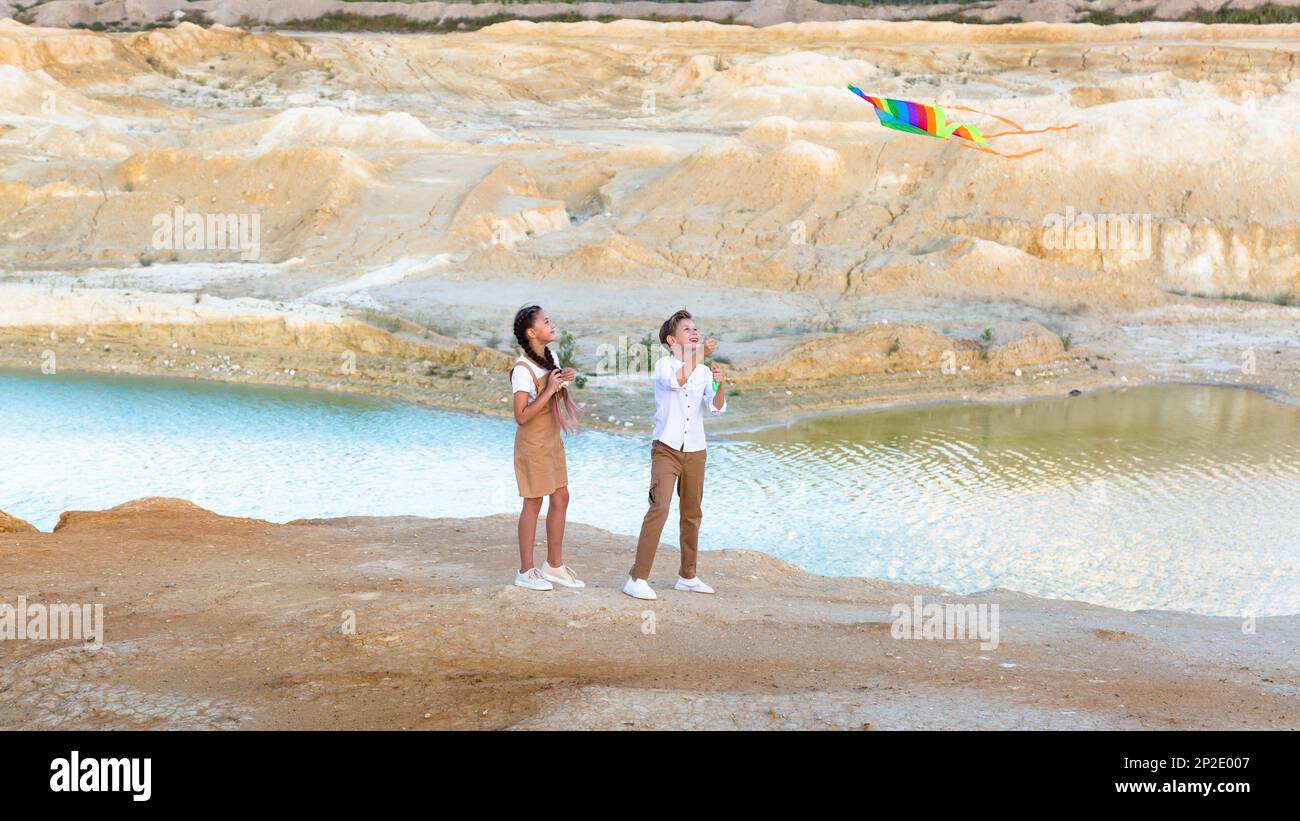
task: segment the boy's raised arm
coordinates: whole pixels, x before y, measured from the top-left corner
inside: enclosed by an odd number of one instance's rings
[[[706,389],[707,393],[706,398],[708,409],[711,415],[718,416],[726,412],[727,406],[727,401],[721,390],[716,393],[712,392],[711,386]],[[717,405],[720,399],[721,405]]]
[[[715,338],[709,337],[702,346],[697,346],[690,359],[686,361],[683,367],[676,375],[676,380],[679,386],[684,386],[700,363],[716,349],[717,343]]]
[[[712,375],[718,386],[716,392],[711,383],[705,387],[705,400],[710,414],[714,416],[722,415],[726,411],[727,405],[725,394],[725,385],[723,375],[715,369]]]
[[[678,386],[684,387],[691,375],[706,355],[701,347],[693,353],[691,357],[675,375],[676,382]]]

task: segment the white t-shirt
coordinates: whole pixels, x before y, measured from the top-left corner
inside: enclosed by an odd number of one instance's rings
[[[540,382],[547,372],[535,363],[522,355],[517,361],[512,371],[511,378],[512,392],[524,391],[528,393],[530,403],[537,398],[537,391],[535,382],[529,373],[530,369]]]

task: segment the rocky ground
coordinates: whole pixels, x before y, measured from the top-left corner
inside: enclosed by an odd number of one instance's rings
[[[1238,620],[1159,612],[1125,612],[998,591],[962,598],[927,588],[812,576],[759,553],[733,549],[705,554],[700,570],[719,591],[714,597],[672,591],[675,554],[665,546],[652,578],[661,595],[653,604],[630,599],[619,590],[634,549],[633,539],[570,524],[565,556],[589,583],[587,590],[538,593],[513,587],[515,519],[339,519],[285,524],[222,517],[177,500],[152,499],[100,512],[67,512],[54,533],[33,533],[0,519],[0,600],[104,604],[105,643],[97,652],[67,641],[0,641],[0,728],[71,728],[564,728],[955,729],[959,728],[1294,729],[1300,726],[1296,660],[1300,617],[1260,618],[1249,633]],[[932,602],[998,605],[1000,645],[983,650],[979,640],[913,640],[891,637],[892,606]]]

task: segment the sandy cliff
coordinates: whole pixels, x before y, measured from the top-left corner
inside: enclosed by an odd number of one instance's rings
[[[0,532],[7,533],[14,533],[37,532],[36,528],[28,522],[9,515],[0,511]]]
[[[1016,298],[1050,306],[1142,307],[1160,303],[1166,290],[1295,298],[1298,201],[1282,166],[1296,150],[1294,130],[1262,127],[1300,112],[1295,27],[1207,27],[1182,25],[975,27],[857,22],[749,28],[626,22],[561,26],[511,22],[466,35],[312,41],[190,26],[122,37],[0,24],[0,94],[8,100],[0,224],[8,239],[1,263],[14,267],[129,265],[151,255],[194,261],[240,259],[241,250],[195,241],[158,249],[155,219],[177,207],[197,214],[256,215],[260,222],[259,260],[301,259],[323,273],[423,257],[433,271],[510,272],[528,276],[681,277],[715,284],[856,294],[905,289],[910,293]],[[990,158],[949,143],[882,130],[867,106],[843,89],[848,81],[882,94],[977,107],[1034,127],[1079,123],[1071,132],[1008,138],[1008,150],[1046,149],[1020,161]],[[638,144],[609,145],[601,126],[640,130]],[[521,119],[535,136],[521,139],[511,122]],[[562,134],[579,122],[591,135]]]
[[[186,23],[145,33],[111,34],[0,23],[0,272],[24,288],[109,288],[143,294],[253,298],[291,314],[300,307],[377,313],[377,324],[507,351],[508,319],[523,300],[543,302],[577,339],[577,365],[592,370],[602,349],[655,329],[669,311],[687,303],[724,337],[722,354],[752,375],[924,376],[927,394],[970,395],[970,384],[852,356],[811,368],[770,368],[782,350],[817,360],[821,334],[863,331],[882,321],[928,329],[970,347],[984,328],[997,326],[997,345],[1019,338],[1030,322],[1106,360],[1061,359],[1068,372],[1093,371],[1062,389],[1130,378],[1229,380],[1294,393],[1300,373],[1295,301],[1300,297],[1298,191],[1287,162],[1297,149],[1295,129],[1273,127],[1300,114],[1300,27],[1178,24],[978,26],[855,20],[754,26],[626,21],[559,25],[512,21],[471,33],[411,36],[255,33]],[[1077,123],[1070,131],[1003,138],[1004,150],[1044,149],[1019,161],[987,156],[947,142],[884,130],[846,82],[879,94],[968,107],[1036,127]],[[55,326],[13,319],[0,304],[0,362],[32,367]],[[1044,366],[1044,383],[1059,372],[1036,350],[1014,348],[969,362],[972,375]],[[237,348],[286,341],[246,324],[224,341],[216,324],[204,344]],[[310,369],[323,375],[338,346],[329,330]],[[58,307],[68,327],[96,321],[91,301],[77,317]],[[1269,364],[1250,374],[1238,366],[1254,350]],[[148,330],[136,362],[160,358]],[[97,356],[75,359],[87,367],[129,367]],[[999,122],[986,114],[960,113],[987,131]],[[394,374],[416,367],[393,356]],[[873,381],[873,397],[896,392]]]

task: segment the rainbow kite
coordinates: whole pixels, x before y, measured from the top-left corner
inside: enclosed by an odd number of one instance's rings
[[[929,106],[909,101],[874,97],[849,84],[848,89],[872,105],[881,124],[890,129],[934,137],[945,140],[956,137],[967,142],[956,143],[965,147],[1006,158],[1019,158],[1031,155],[1043,150],[1039,148],[1017,154],[1005,154],[987,147],[988,140],[1002,136],[1045,133],[1049,131],[1064,131],[1076,127],[1078,123],[1065,126],[1052,126],[1035,130],[1027,130],[1012,120],[961,106],[948,106],[948,108],[989,116],[1011,126],[1014,130],[985,135],[973,126],[964,123],[948,122],[943,109],[936,106]]]

